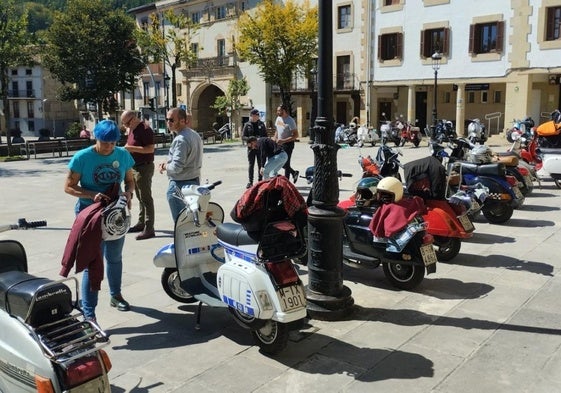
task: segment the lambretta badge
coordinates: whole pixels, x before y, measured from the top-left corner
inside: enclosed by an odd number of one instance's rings
[[[185,233],[184,235],[185,239],[197,237],[208,237],[208,232],[206,231],[200,232],[202,231],[197,230],[197,231]]]
[[[68,292],[67,288],[60,288],[55,291],[48,291],[37,296],[36,300],[38,301],[42,301],[49,298],[53,296],[65,294],[69,293]]]

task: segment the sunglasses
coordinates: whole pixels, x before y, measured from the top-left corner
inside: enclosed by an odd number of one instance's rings
[[[174,123],[174,119],[170,118],[168,118],[165,119],[167,122]]]

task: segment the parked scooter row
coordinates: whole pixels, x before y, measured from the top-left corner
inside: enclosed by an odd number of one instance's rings
[[[55,393],[70,392],[111,392],[107,373],[111,368],[111,363],[107,354],[102,348],[109,344],[109,339],[96,323],[86,319],[79,306],[77,278],[52,280],[35,276],[28,273],[27,256],[22,244],[13,240],[2,240],[0,247],[0,392],[51,392]],[[17,224],[0,226],[0,231],[20,229],[29,229],[47,225],[45,221],[29,222],[21,218]]]

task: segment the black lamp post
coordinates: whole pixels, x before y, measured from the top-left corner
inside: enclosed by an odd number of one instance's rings
[[[309,145],[315,142],[315,136],[314,125],[317,114],[317,107],[316,103],[317,99],[316,95],[315,87],[317,83],[317,76],[318,72],[316,66],[314,65],[310,72],[311,81],[310,79],[311,97],[311,113],[310,117],[309,140]]]
[[[354,302],[350,289],[343,285],[342,272],[342,257],[343,219],[346,213],[337,206],[339,193],[337,173],[337,150],[339,146],[334,142],[333,117],[333,59],[332,36],[333,32],[332,19],[333,0],[318,1],[319,32],[318,83],[318,97],[317,101],[318,115],[315,120],[313,149],[315,169],[313,187],[313,198],[312,205],[309,209],[308,224],[308,284],[306,291],[308,315],[312,318],[323,320],[339,320],[351,313]]]
[[[434,71],[434,94],[433,109],[432,114],[433,126],[436,126],[437,120],[437,83],[438,71],[440,66],[440,62],[442,58],[441,54],[437,51],[435,51],[435,53],[431,56],[432,60],[432,67]]]

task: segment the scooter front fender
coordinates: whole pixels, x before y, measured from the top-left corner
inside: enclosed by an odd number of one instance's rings
[[[157,252],[153,258],[153,262],[154,266],[164,268],[176,268],[175,252],[175,248],[173,242],[160,248]]]

